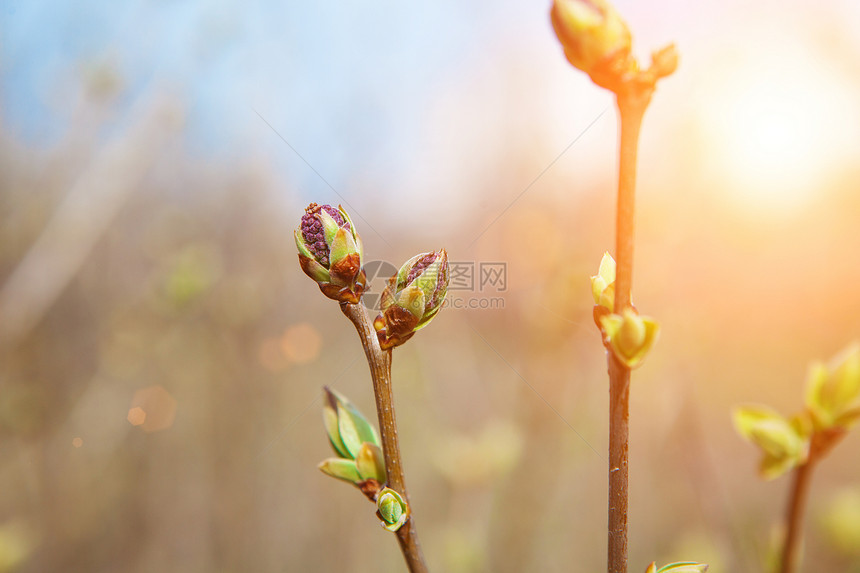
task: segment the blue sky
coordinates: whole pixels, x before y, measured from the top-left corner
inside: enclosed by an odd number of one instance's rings
[[[542,129],[548,91],[532,78],[507,74],[509,66],[527,71],[554,65],[566,80],[587,83],[568,69],[549,26],[548,7],[518,3],[465,3],[450,0],[412,5],[391,0],[354,3],[192,1],[142,0],[127,2],[84,0],[74,3],[0,0],[0,93],[2,124],[8,134],[33,149],[48,149],[65,135],[79,111],[85,82],[95,69],[114,70],[123,88],[102,130],[108,134],[130,125],[135,102],[146,94],[166,92],[179,101],[184,111],[183,137],[190,156],[212,162],[250,158],[267,166],[303,200],[341,201],[327,186],[328,182],[362,212],[383,201],[390,204],[407,193],[418,200],[437,195],[459,198],[485,176],[512,135],[508,126],[518,123],[530,143],[533,129]],[[602,101],[573,109],[569,116],[549,125],[560,127],[558,139],[536,159],[544,164],[607,105]],[[281,141],[260,116],[293,146],[301,158]],[[511,181],[511,194],[529,181]],[[587,90],[596,99],[606,98],[596,90]],[[535,44],[543,53],[534,56]]]
[[[368,3],[247,2],[136,1],[123,3],[94,0],[67,3],[6,1],[2,5],[0,72],[2,79],[2,110],[4,127],[32,147],[48,145],[66,130],[86,70],[103,65],[117,70],[124,88],[120,108],[147,90],[167,90],[181,97],[187,112],[186,137],[192,148],[203,154],[240,154],[259,136],[260,114],[307,155],[317,158],[331,157],[333,162],[368,161],[366,154],[385,154],[393,150],[363,142],[409,141],[410,119],[418,119],[430,91],[421,87],[432,84],[455,67],[463,54],[480,43],[480,32],[468,5],[450,1],[408,5],[391,1]]]
[[[381,199],[395,204],[404,193],[418,201],[455,199],[467,208],[483,208],[489,189],[509,203],[549,164],[560,157],[530,195],[552,187],[553,181],[574,180],[580,190],[612,173],[616,128],[611,97],[566,64],[548,23],[549,2],[454,1],[409,4],[388,0],[331,3],[152,0],[63,2],[0,0],[0,123],[7,134],[33,149],[48,148],[65,134],[79,109],[84,82],[94,69],[115,69],[123,89],[104,130],[120,130],[130,122],[134,101],[148,93],[168,92],[181,103],[185,116],[183,136],[188,154],[206,161],[253,157],[274,170],[305,198],[338,201],[325,182],[276,136],[257,114],[266,119],[334,188],[377,206]],[[700,133],[709,140],[706,156],[717,174],[736,172],[746,182],[751,178],[742,165],[734,170],[723,161],[748,138],[749,122],[731,122],[759,104],[769,111],[774,97],[803,110],[836,108],[836,96],[855,102],[856,74],[851,74],[860,45],[849,24],[856,20],[860,4],[841,0],[812,5],[800,0],[759,3],[667,0],[657,3],[618,0],[617,6],[634,28],[638,56],[674,40],[683,54],[678,75],[660,86],[660,97],[648,117],[660,130],[645,129],[645,153],[666,154],[662,147]],[[840,149],[852,149],[857,134],[815,119],[822,137],[840,141]],[[791,71],[758,88],[742,78],[775,68],[774,60]],[[825,86],[801,105],[790,100],[798,83]],[[558,154],[600,115],[581,142],[563,157]],[[812,55],[806,60],[785,56],[791,47]],[[741,109],[714,113],[730,99]],[[500,165],[517,176],[497,181]],[[792,165],[799,162],[772,154],[767,157]],[[842,116],[852,118],[857,110],[845,105]]]

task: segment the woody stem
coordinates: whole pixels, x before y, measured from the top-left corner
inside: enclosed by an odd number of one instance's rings
[[[643,117],[653,92],[653,85],[619,92],[617,98],[620,120],[620,138],[619,171],[616,222],[616,270],[614,312],[619,314],[630,307],[633,269],[636,168],[639,134]],[[610,383],[608,532],[608,573],[626,573],[628,557],[628,520],[629,400],[630,369],[610,352],[608,358],[608,367]]]
[[[810,478],[812,472],[814,461],[811,455],[808,461],[794,469],[793,481],[786,516],[786,524],[787,530],[781,557],[779,573],[796,573],[800,566],[800,542],[802,538],[802,529],[806,499],[808,494]]]
[[[367,316],[364,306],[360,304],[341,303],[341,310],[354,325],[362,342],[372,378],[387,478],[387,486],[401,494],[409,504],[398,440],[391,377],[391,350],[382,350],[375,331]],[[413,513],[397,531],[396,536],[410,573],[427,573],[428,570],[424,560],[419,542]]]

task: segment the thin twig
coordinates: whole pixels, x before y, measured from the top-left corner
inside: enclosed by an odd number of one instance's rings
[[[619,93],[617,99],[621,126],[618,191],[616,219],[616,270],[614,312],[619,314],[631,305],[631,297],[633,266],[636,165],[639,134],[643,116],[653,92],[653,85]],[[627,538],[628,506],[628,475],[629,401],[630,369],[620,361],[610,351],[608,358],[610,385],[608,533],[608,573],[626,573],[628,556]]]
[[[630,370],[620,362],[610,352],[609,363],[610,389],[609,460],[608,550],[608,573],[626,573],[628,549],[627,545],[628,485],[629,397]]]
[[[391,380],[391,350],[383,351],[380,347],[376,333],[367,316],[363,305],[357,304],[341,303],[341,310],[354,325],[360,337],[371,372],[387,476],[387,486],[399,493],[410,503],[405,484],[404,473],[399,449]],[[414,514],[395,532],[410,573],[427,573],[427,569],[420,546],[415,525]]]
[[[786,514],[786,520],[787,530],[780,563],[780,573],[798,573],[800,564],[800,549],[805,507],[813,465],[813,461],[811,457],[808,461],[794,469],[792,487]]]

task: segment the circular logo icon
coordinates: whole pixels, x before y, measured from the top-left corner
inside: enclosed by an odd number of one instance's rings
[[[386,286],[388,279],[397,274],[399,269],[387,261],[374,260],[366,263],[363,267],[367,277],[367,288],[362,296],[362,300],[367,308],[374,310],[380,310],[381,293]]]

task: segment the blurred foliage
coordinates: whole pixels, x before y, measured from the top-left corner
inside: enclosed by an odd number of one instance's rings
[[[832,546],[842,553],[846,558],[850,559],[854,570],[860,570],[860,488],[854,487],[852,488],[844,488],[832,494],[826,502],[819,514],[819,522]]]
[[[0,133],[0,569],[25,573],[366,571],[401,572],[401,555],[365,499],[315,469],[329,449],[319,418],[321,385],[331,385],[369,414],[374,410],[369,375],[353,327],[299,270],[292,234],[308,201],[339,203],[339,198],[298,160],[288,173],[251,152],[223,161],[200,155],[184,138],[185,111],[147,116],[150,103],[117,120],[124,82],[98,74],[88,99],[70,105],[71,128],[49,146],[34,146],[6,129]],[[403,261],[412,254],[445,246],[452,261],[506,262],[508,289],[449,292],[452,298],[500,296],[503,309],[446,308],[416,340],[394,352],[393,379],[410,496],[431,570],[512,572],[599,571],[605,561],[607,362],[593,319],[589,279],[598,256],[612,246],[612,170],[596,178],[588,166],[595,157],[612,157],[614,148],[587,137],[548,170],[563,145],[525,127],[543,116],[520,114],[521,97],[543,109],[545,101],[511,89],[488,133],[457,124],[491,99],[465,78],[475,109],[427,116],[475,149],[475,137],[494,142],[477,163],[463,153],[464,180],[471,186],[448,189],[441,204],[357,172],[338,190],[352,205],[369,260]],[[718,160],[685,110],[687,93],[667,86],[665,107],[656,102],[644,134],[637,236],[636,303],[661,322],[661,339],[633,380],[631,410],[631,563],[717,556],[710,571],[758,571],[773,516],[781,513],[786,483],[762,484],[749,477],[757,455],[737,439],[725,415],[733,404],[751,399],[784,410],[795,404],[809,359],[829,355],[860,333],[859,172],[855,156],[819,186],[803,211],[754,211],[726,196],[725,181],[701,175]],[[806,539],[806,559],[824,571],[856,570],[853,506],[842,501]],[[811,508],[860,480],[859,437],[852,434],[816,476]],[[248,119],[290,159],[293,153],[249,110]],[[529,78],[530,60],[503,77]],[[594,129],[615,133],[608,113]],[[434,218],[416,212],[433,202]]]

